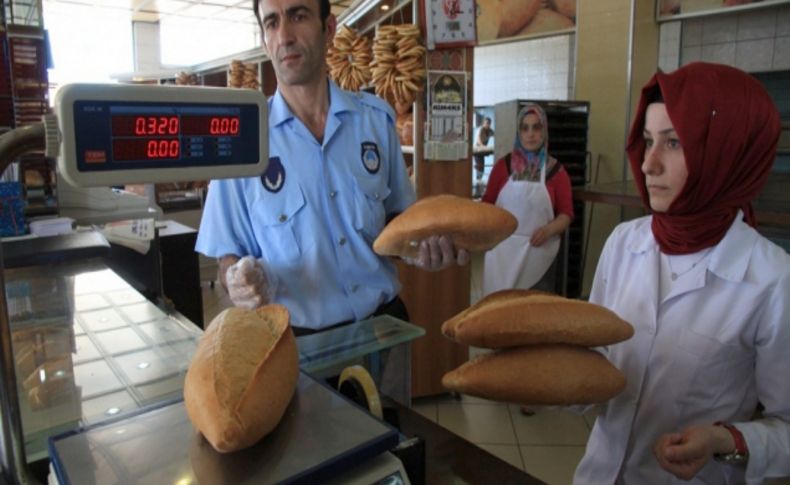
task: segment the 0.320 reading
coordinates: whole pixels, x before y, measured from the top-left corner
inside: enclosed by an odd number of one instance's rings
[[[179,133],[179,118],[176,116],[154,116],[142,117],[135,117],[134,128],[134,133],[139,136],[148,135],[175,135]]]

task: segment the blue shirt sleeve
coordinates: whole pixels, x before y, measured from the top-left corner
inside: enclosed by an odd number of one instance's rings
[[[251,255],[257,258],[261,257],[259,247],[252,232],[247,199],[244,187],[246,179],[212,180],[209,185],[207,198],[197,238],[196,251],[210,257],[219,257],[231,254],[242,256]]]

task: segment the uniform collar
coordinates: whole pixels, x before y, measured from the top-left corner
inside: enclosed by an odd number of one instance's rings
[[[358,111],[358,107],[353,98],[350,94],[338,88],[334,81],[328,80],[330,105],[329,108],[329,115],[336,115],[342,112],[349,111]],[[279,89],[278,89],[273,97],[270,109],[269,122],[271,126],[276,126],[288,121],[295,117],[288,106]]]
[[[713,249],[708,266],[708,270],[722,279],[733,281],[742,281],[746,273],[751,256],[751,250],[757,238],[757,233],[743,221],[743,212],[739,211],[724,237]],[[650,228],[651,218],[647,217],[643,222],[648,228],[644,231],[634,231],[626,246],[634,254],[644,253],[652,250],[658,253],[659,248]]]
[[[652,250],[658,252],[657,244],[651,230],[652,217],[647,217],[640,220],[638,223],[646,226],[646,230],[639,230],[631,232],[631,236],[627,242],[626,246],[629,251],[635,254],[640,254]]]
[[[709,270],[721,278],[737,282],[744,279],[751,257],[753,247],[757,239],[757,232],[743,221],[744,213],[739,211],[724,237],[716,247],[711,255]]]

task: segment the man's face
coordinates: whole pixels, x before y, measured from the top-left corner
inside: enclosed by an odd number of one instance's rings
[[[310,83],[322,75],[327,48],[335,32],[336,22],[334,16],[330,15],[324,29],[320,16],[318,0],[261,0],[260,5],[260,15],[262,19],[264,48],[271,59],[278,82],[285,85],[301,85]]]

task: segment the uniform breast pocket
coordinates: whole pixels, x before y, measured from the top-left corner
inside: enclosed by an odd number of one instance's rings
[[[273,194],[266,193],[254,202],[250,216],[253,223],[253,229],[262,254],[268,263],[275,265],[293,263],[299,260],[301,255],[301,247],[297,231],[299,224],[299,216],[305,205],[305,200],[300,186],[295,187]]]
[[[722,400],[730,397],[728,392],[733,382],[746,382],[753,366],[753,355],[743,349],[736,343],[722,342],[712,336],[686,329],[682,332],[678,345],[679,350],[676,365],[681,366],[676,374],[680,388],[676,388],[681,404],[704,403],[711,407],[718,405]]]
[[[383,228],[386,221],[386,214],[384,202],[390,194],[390,189],[384,182],[383,178],[379,177],[371,178],[368,177],[362,178],[357,177],[355,181],[355,195],[354,199],[355,207],[355,216],[354,221],[356,230],[362,233],[367,239],[371,241],[376,238]]]

